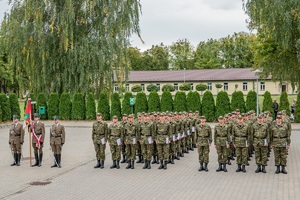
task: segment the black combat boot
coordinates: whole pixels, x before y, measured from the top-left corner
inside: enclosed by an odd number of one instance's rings
[[[141,163],[144,163],[144,158],[145,157],[141,156]]]
[[[230,160],[235,160],[232,154],[230,157]]]
[[[284,174],[287,174],[287,171],[285,170],[285,166],[281,166],[282,168],[281,172]]]
[[[228,165],[231,165],[231,161],[230,157],[228,157],[227,162]]]
[[[168,164],[169,163],[171,163],[171,156],[169,156]]]
[[[153,159],[151,163],[154,164],[158,161],[156,161],[156,156],[153,156]]]
[[[14,153],[14,163],[9,166],[13,166],[17,165],[17,153]]]
[[[38,167],[41,167],[42,165],[42,163],[43,153],[40,153],[39,156],[39,162]]]
[[[104,160],[99,161],[101,162],[100,170],[101,169],[105,168],[104,167]]]
[[[223,166],[223,171],[226,172],[227,172],[226,163],[224,163]]]
[[[138,156],[138,160],[137,163],[141,163],[142,159],[142,157],[140,156]]]
[[[189,149],[190,148],[186,147],[185,152],[183,152],[189,154]]]
[[[148,161],[150,165],[150,161],[146,160],[145,161],[143,168],[143,169],[147,169],[148,167]]]
[[[191,149],[189,150],[194,151],[193,145],[191,143],[190,148]]]
[[[134,169],[134,162],[136,161],[132,160],[131,163],[131,169]]]
[[[277,167],[277,168],[275,172],[275,174],[279,174],[280,172],[280,166],[279,165],[275,167]]]
[[[126,157],[127,156],[123,155],[123,161],[122,159],[121,163],[126,163],[127,161]]]
[[[146,162],[148,162],[147,167],[149,169],[151,169],[151,165],[149,160]]]
[[[257,170],[256,168],[255,173],[257,173],[261,172],[261,165],[257,165]]]
[[[245,173],[246,172],[245,165],[242,165],[242,172]]]
[[[171,156],[171,164],[174,164],[174,160],[175,156]]]
[[[57,154],[57,159],[58,157],[57,161],[58,159],[58,168],[61,168],[61,154]]]
[[[120,161],[118,160],[116,163],[116,168],[119,169],[120,169],[120,164],[119,166]]]
[[[208,168],[206,167],[208,167],[208,163],[204,163],[204,169],[207,173],[208,172]]]
[[[180,153],[178,151],[175,158],[178,160],[180,160]]]
[[[180,153],[180,157],[184,157],[184,152],[183,149]]]
[[[109,168],[112,169],[117,167],[116,164],[116,160],[113,160],[113,165]]]
[[[204,163],[200,162],[200,166],[198,170],[198,171],[202,171],[203,169],[203,164]]]
[[[237,172],[243,171],[241,170],[241,166],[242,165],[238,164],[238,167],[236,171]]]
[[[39,158],[37,152],[35,155],[35,164],[34,164],[30,167],[34,167],[39,165]]]
[[[167,168],[168,161],[164,161],[164,167],[163,167],[165,171]]]
[[[128,160],[128,166],[127,164],[126,169],[132,168],[131,167],[131,160]]]
[[[17,156],[17,166],[20,166],[21,154],[22,153],[18,153]]]
[[[57,164],[55,163],[58,163],[57,154],[54,154],[54,160],[55,158],[54,164],[50,167],[52,168],[57,167]],[[96,168],[96,167],[97,166],[93,167]]]
[[[100,160],[97,160],[97,164],[93,167],[96,168],[100,168],[101,164],[100,165]],[[57,160],[57,159],[56,158],[56,160]],[[54,166],[53,165],[53,167],[54,167]]]
[[[164,168],[163,164],[163,160],[160,160],[160,167],[159,165],[158,169],[163,169]]]
[[[219,167],[217,168],[216,172],[222,171],[222,165],[223,164],[219,163]]]
[[[265,173],[266,173],[265,167],[266,166],[262,165],[262,172]]]

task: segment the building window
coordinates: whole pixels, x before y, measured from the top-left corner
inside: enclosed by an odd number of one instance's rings
[[[160,91],[160,84],[156,84],[158,91]]]
[[[260,91],[265,91],[265,82],[260,82]]]
[[[119,91],[119,87],[116,83],[114,86],[114,91],[117,92]]]
[[[247,91],[248,90],[247,83],[248,82],[243,82],[243,91]]]
[[[212,83],[207,83],[207,90],[212,91]]]
[[[177,91],[178,91],[178,83],[174,83],[174,90]]]
[[[191,91],[193,91],[194,90],[193,85],[193,83],[189,84],[191,85]]]
[[[129,84],[126,84],[126,91],[129,91]]]
[[[142,91],[145,91],[145,84],[141,84]]]
[[[224,88],[224,91],[228,91],[228,83],[224,83],[224,87],[223,85]]]

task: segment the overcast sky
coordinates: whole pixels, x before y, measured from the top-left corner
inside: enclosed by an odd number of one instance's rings
[[[180,39],[187,38],[195,47],[200,42],[212,38],[218,39],[234,33],[243,31],[248,32],[246,21],[247,17],[244,12],[242,6],[242,0],[141,0],[142,10],[142,14],[140,18],[141,35],[146,44],[143,44],[135,35],[131,39],[132,45],[144,50],[149,48],[153,45],[159,44],[162,42],[166,45],[170,45]],[[4,12],[8,10],[7,0],[0,0],[0,17],[2,20]]]

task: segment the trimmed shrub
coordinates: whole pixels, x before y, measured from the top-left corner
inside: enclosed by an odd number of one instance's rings
[[[72,107],[71,98],[69,93],[62,93],[60,98],[59,105],[59,113],[60,119],[65,120],[70,120],[71,118],[71,111]]]
[[[177,91],[179,92],[176,92],[174,100],[174,111],[176,112],[180,112],[187,111],[186,106],[186,96],[185,92]]]
[[[201,115],[202,111],[202,110],[201,106],[202,108],[200,95],[197,91],[194,92],[195,98],[197,101],[198,108],[196,109],[198,110],[200,115]]]
[[[71,119],[74,120],[84,120],[85,118],[85,101],[82,93],[75,93],[73,97],[72,106]]]
[[[207,85],[201,83],[201,84],[196,85],[196,90],[202,92],[206,90],[207,90],[208,86],[207,88]]]
[[[170,84],[167,84],[162,87],[162,91],[168,91],[172,92],[176,90],[175,89],[174,86]]]
[[[115,115],[119,118],[117,119],[121,119],[121,107],[120,98],[118,93],[113,93],[111,99],[111,118]]]
[[[87,98],[86,105],[86,119],[88,120],[92,120],[96,119],[96,108],[95,99],[93,93],[89,93]]]
[[[179,87],[180,90],[183,91],[190,91],[191,89],[191,84],[189,83],[183,83],[185,84],[181,84]]]
[[[257,111],[256,110],[257,100],[256,96],[256,92],[252,90],[248,92],[246,99],[246,112],[250,111],[251,110]]]
[[[236,111],[234,110],[239,109],[241,113],[244,113],[246,108],[245,109],[245,104],[244,95],[242,91],[236,91],[232,93],[231,106],[231,111]]]
[[[224,116],[224,115],[229,113],[230,111],[231,113],[230,106],[230,102],[227,92],[223,91],[222,91],[217,94],[216,105],[216,118],[220,116]]]
[[[216,86],[215,87],[218,89],[222,88],[224,86],[222,84],[218,83],[214,85]]]
[[[202,101],[202,116],[203,114],[206,118],[206,120],[210,122],[215,120],[215,104],[213,96],[211,92],[210,91],[206,91],[203,96]]]
[[[8,121],[10,121],[12,118],[11,113],[11,109],[9,100],[6,95],[7,94],[1,93],[0,94],[0,101],[2,114],[2,118],[1,118],[3,122]]]
[[[154,91],[158,91],[160,89],[156,86],[158,85],[151,84],[147,86],[147,91],[150,92]]]
[[[300,92],[298,91],[297,99],[295,108],[294,117],[294,121],[298,123],[300,122]]]
[[[273,118],[274,114],[273,103],[270,92],[268,91],[266,91],[263,96],[264,96],[263,102],[263,106],[262,110],[263,112],[266,111],[270,111],[270,116],[272,116]]]
[[[287,115],[290,115],[290,104],[289,104],[287,92],[285,92],[285,91],[281,93],[279,105],[279,110],[285,110]]]
[[[2,122],[2,107],[0,103],[0,122]]]
[[[107,94],[105,92],[101,92],[99,96],[97,112],[102,114],[102,119],[105,120],[110,120],[110,106]]]
[[[59,103],[60,103],[59,99],[59,95],[56,93],[51,93],[48,100],[48,118],[49,120],[53,119],[54,116],[58,116],[59,114]]]
[[[48,118],[48,112],[47,101],[46,97],[44,93],[40,93],[37,98],[37,108],[36,112],[40,113],[39,112],[40,107],[45,107],[45,114],[41,114],[40,117],[41,115],[40,119],[43,120],[49,119]]]
[[[141,85],[134,85],[131,89],[132,92],[141,92],[142,90],[142,89]]]
[[[130,98],[134,97],[133,96],[131,92],[126,92],[123,99],[122,104],[122,114],[127,114],[127,115],[132,113],[132,106],[130,104]]]
[[[169,111],[173,111],[173,102],[172,95],[170,91],[165,91],[162,93],[161,100],[161,111],[164,112]]]
[[[18,98],[16,94],[13,93],[9,95],[9,99],[11,111],[11,116],[16,114],[21,117],[20,114],[21,114],[20,107],[18,100]]]
[[[159,112],[161,110],[160,107],[160,99],[158,93],[155,91],[151,91],[153,92],[150,92],[148,99],[148,112]]]
[[[187,111],[193,111],[191,112],[199,111],[200,97],[198,94],[197,96],[198,92],[196,92],[190,91],[188,94],[186,99],[187,103]]]
[[[144,92],[141,92],[137,93],[135,101],[135,106],[134,108],[135,114],[143,112],[147,112],[148,108],[147,98],[145,93]]]

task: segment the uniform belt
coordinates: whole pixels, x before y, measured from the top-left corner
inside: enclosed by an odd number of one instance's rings
[[[241,138],[247,138],[247,136],[236,136],[234,137]]]
[[[60,138],[62,136],[55,136],[55,138]]]
[[[281,139],[284,138],[288,138],[286,137],[276,137]]]
[[[267,138],[255,137],[253,138],[260,139],[265,139]]]
[[[227,136],[226,136],[218,136],[216,137],[227,138]]]

